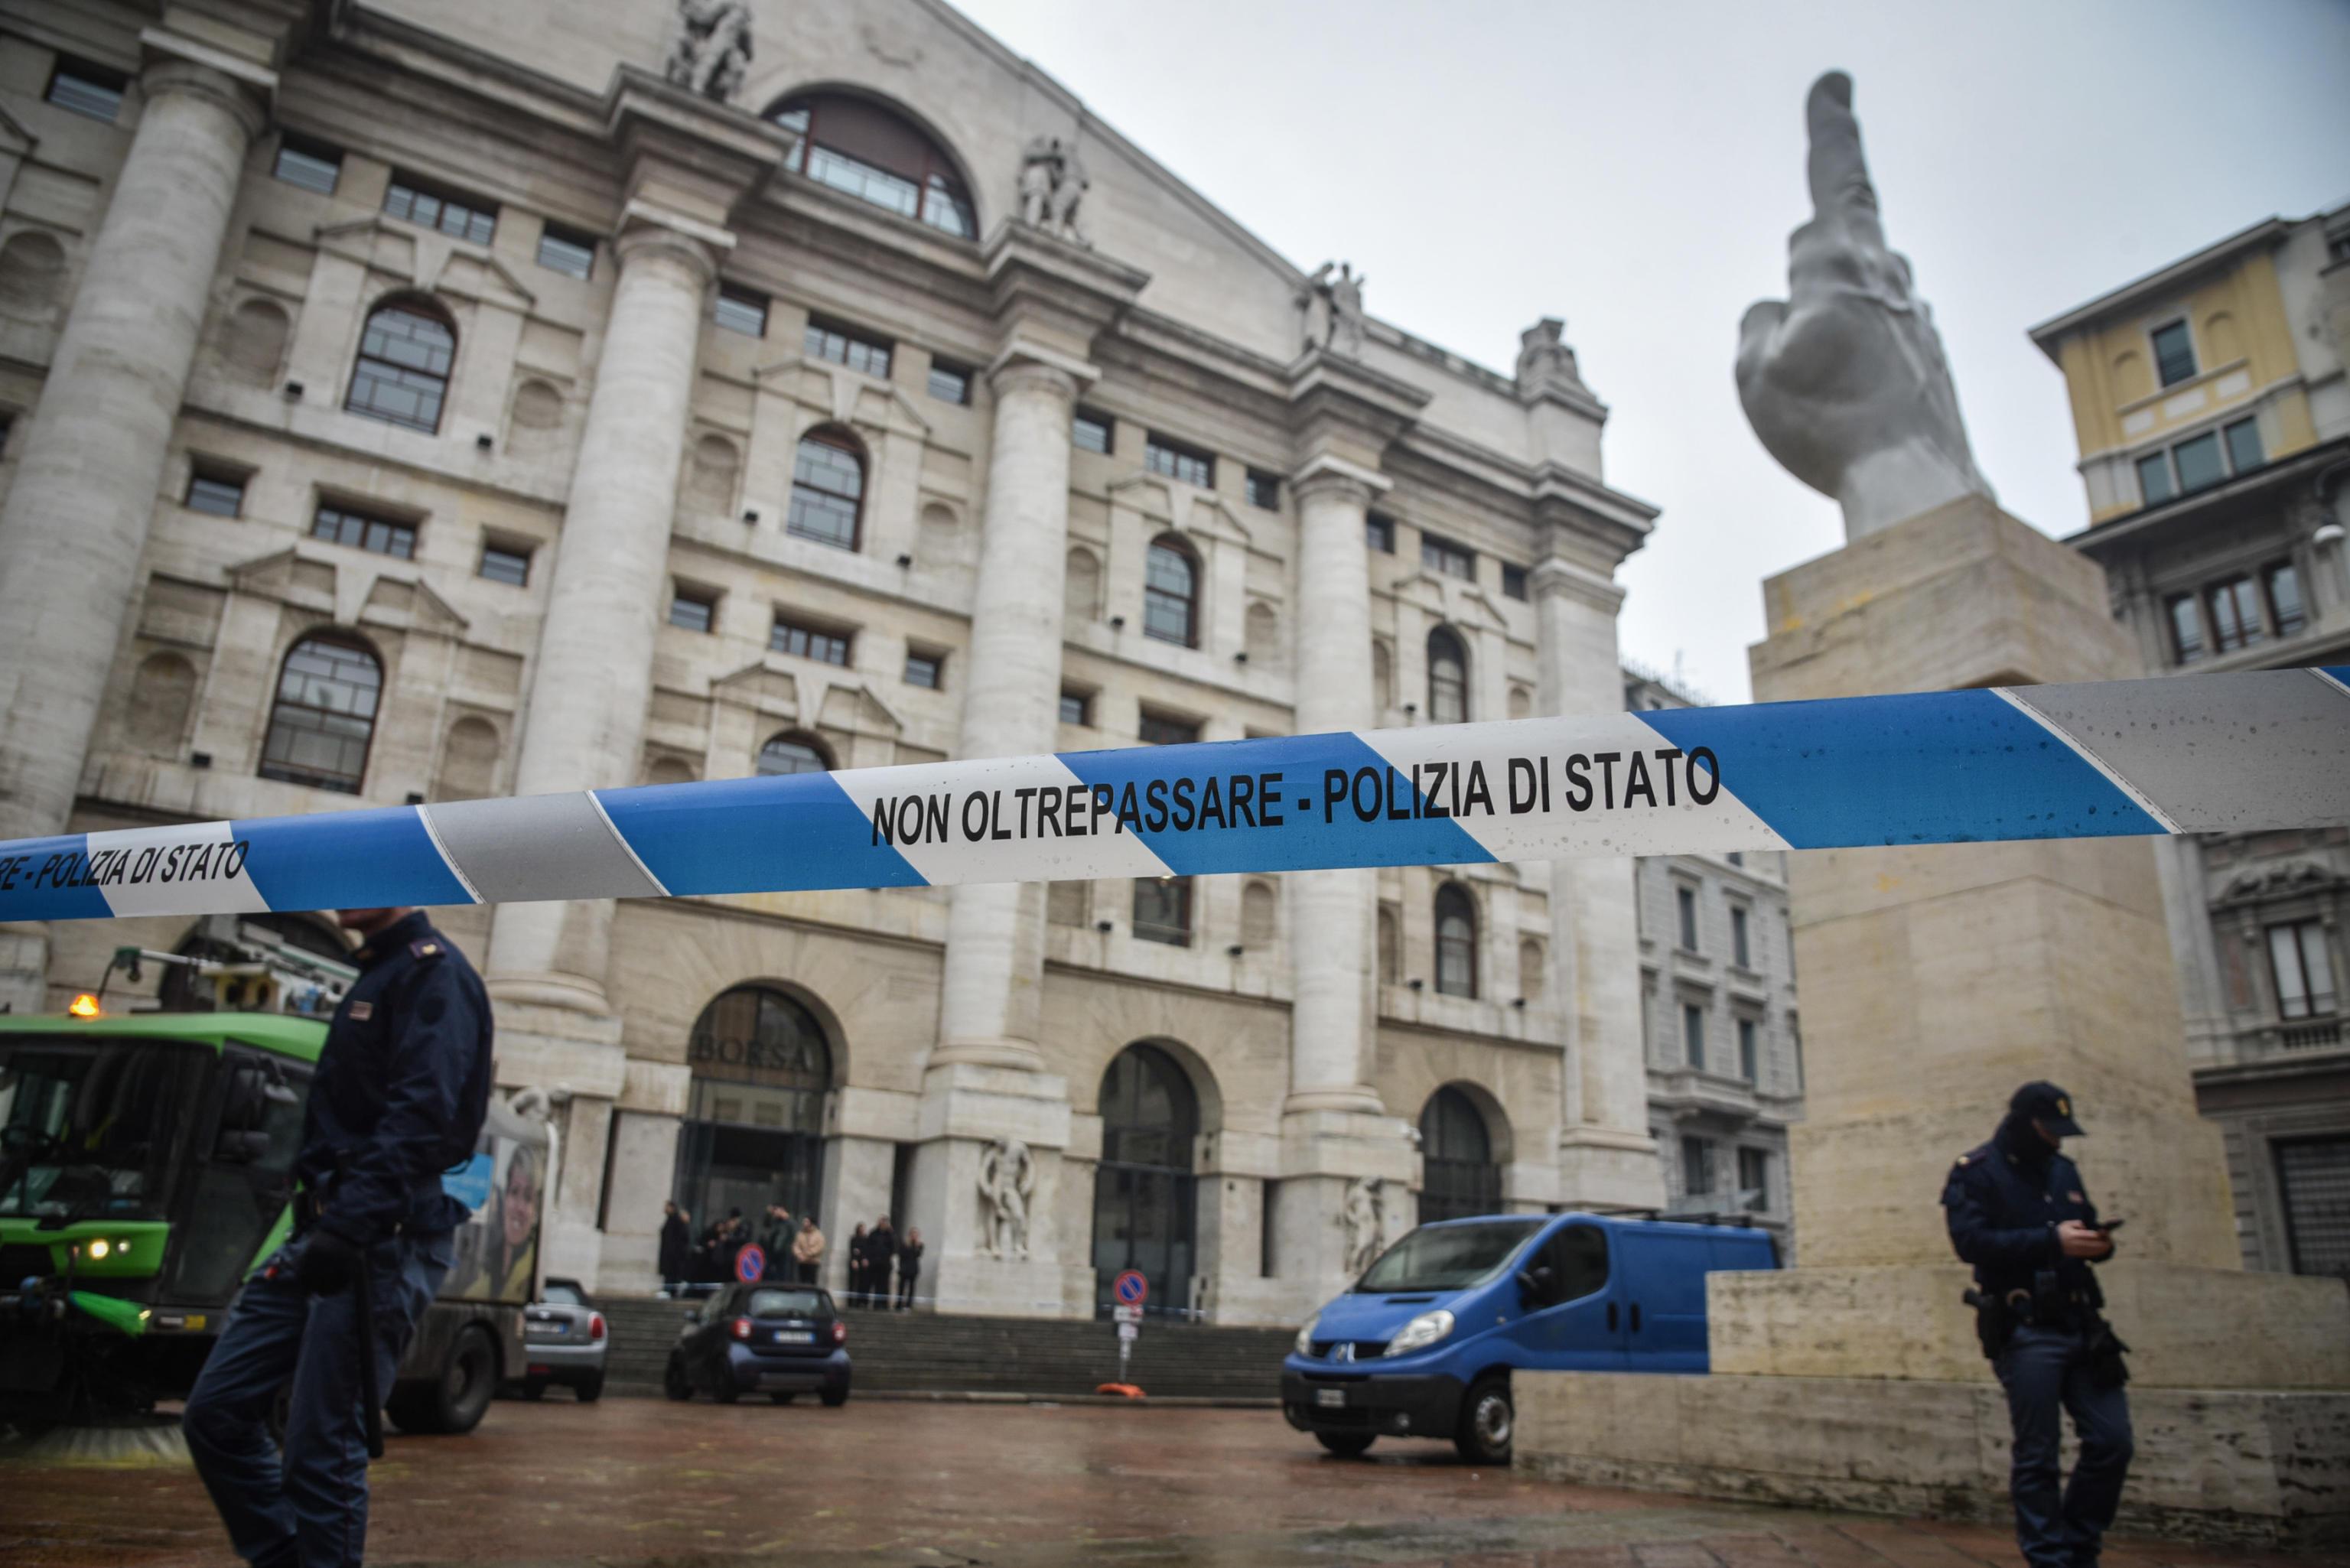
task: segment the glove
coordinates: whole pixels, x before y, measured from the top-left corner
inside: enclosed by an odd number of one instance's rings
[[[296,1284],[312,1294],[334,1294],[349,1286],[359,1276],[365,1261],[365,1250],[331,1230],[322,1227],[311,1231],[295,1265]]]

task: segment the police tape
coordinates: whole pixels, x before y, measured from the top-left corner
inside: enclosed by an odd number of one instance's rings
[[[942,763],[96,832],[0,844],[0,920],[60,919],[1258,872],[1708,852],[2317,828],[2350,822],[2350,666],[1513,721]]]

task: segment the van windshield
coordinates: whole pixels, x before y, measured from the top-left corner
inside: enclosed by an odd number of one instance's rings
[[[1482,1282],[1498,1272],[1522,1245],[1540,1231],[1546,1220],[1535,1218],[1419,1227],[1394,1245],[1367,1270],[1355,1288],[1357,1292],[1384,1293],[1463,1289]]]

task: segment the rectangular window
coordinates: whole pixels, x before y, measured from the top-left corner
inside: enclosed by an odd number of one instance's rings
[[[1737,1022],[1737,1032],[1741,1076],[1750,1085],[1759,1083],[1759,1028],[1756,1020],[1741,1017]]]
[[[2260,468],[2265,460],[2257,419],[2246,419],[2228,425],[2223,429],[2230,468],[2238,474]]]
[[[1156,745],[1195,743],[1200,738],[1200,725],[1195,722],[1161,716],[1144,711],[1140,715],[1139,738],[1141,743]]]
[[[1368,513],[1366,520],[1367,549],[1392,556],[1396,553],[1396,524],[1392,517],[1378,513]]]
[[[1421,559],[1423,566],[1440,574],[1465,580],[1473,580],[1475,574],[1475,556],[1470,550],[1440,536],[1423,532],[1421,538]]]
[[[2282,638],[2297,635],[2305,628],[2306,619],[2295,566],[2289,561],[2272,564],[2262,572],[2269,607],[2276,635]]]
[[[2314,919],[2269,927],[2267,933],[2281,1017],[2289,1020],[2327,1015],[2336,1012],[2337,999],[2323,922]]]
[[[930,690],[939,690],[942,683],[943,655],[920,651],[910,649],[907,655],[903,678],[906,684]]]
[[[892,346],[852,328],[811,317],[804,336],[804,350],[809,358],[840,364],[851,369],[886,379],[889,375]]]
[[[316,514],[311,536],[317,539],[404,559],[413,558],[417,532],[415,524],[366,514],[335,506],[321,505]]]
[[[1749,912],[1745,908],[1734,905],[1731,909],[1733,963],[1742,968],[1752,968],[1749,930]]]
[[[1072,444],[1079,450],[1107,455],[1113,452],[1112,421],[1108,416],[1095,411],[1080,409],[1074,413],[1072,422]]]
[[[1702,1007],[1685,1002],[1681,1008],[1685,1059],[1690,1067],[1702,1071],[1706,1065],[1705,1015]]]
[[[486,579],[517,587],[527,586],[531,553],[526,549],[484,543],[477,574]]]
[[[971,372],[960,367],[934,359],[928,373],[927,392],[933,399],[958,405],[968,405],[971,400]]]
[[[2227,476],[2217,432],[2208,432],[2173,447],[2172,452],[2181,493],[2190,493],[2222,482]]]
[[[769,646],[771,650],[842,667],[849,666],[852,639],[849,634],[821,629],[794,622],[778,614],[772,627]]]
[[[1091,698],[1089,694],[1064,690],[1059,695],[1059,722],[1079,726],[1091,726]]]
[[[1679,887],[1675,889],[1678,919],[1678,943],[1682,950],[1692,952],[1699,951],[1696,893],[1693,888]]]
[[[1280,479],[1275,475],[1257,469],[1249,469],[1246,474],[1246,498],[1250,504],[1265,510],[1277,510],[1280,505]]]
[[[2263,641],[2263,628],[2251,578],[2240,576],[2223,581],[2206,590],[2211,620],[2214,650],[2224,655]]]
[[[712,317],[716,325],[728,330],[760,338],[765,337],[770,300],[764,293],[723,285],[718,291]]]
[[[2166,388],[2193,377],[2198,371],[2188,324],[2182,320],[2168,324],[2153,332],[2152,341],[2161,385]]]
[[[1154,432],[1148,436],[1146,445],[1146,469],[1149,472],[1203,488],[1214,488],[1214,460],[1211,455],[1171,441]]]
[[[1683,1192],[1685,1197],[1699,1198],[1709,1195],[1714,1190],[1713,1147],[1708,1140],[1685,1135],[1681,1139]]]
[[[1729,851],[1724,857],[1731,866],[1742,867],[1744,864],[1743,851]]]
[[[287,136],[282,139],[273,166],[274,178],[319,194],[331,195],[338,187],[343,152],[327,144]]]
[[[2168,501],[2177,492],[2171,481],[2168,452],[2157,452],[2137,460],[2136,466],[2141,489],[2142,504],[2149,507]]]
[[[459,194],[401,172],[394,172],[388,186],[382,210],[385,214],[476,244],[488,245],[494,237],[498,210],[497,204],[478,197]]]
[[[243,476],[199,468],[192,472],[185,498],[185,504],[189,509],[231,518],[240,516],[246,482]]]
[[[669,625],[691,631],[707,633],[712,630],[714,623],[715,599],[708,596],[681,588],[673,591],[668,616]]]
[[[1506,597],[1521,601],[1529,599],[1527,569],[1522,566],[1504,564],[1502,568],[1502,591]]]
[[[1276,1278],[1276,1259],[1275,1245],[1278,1179],[1266,1178],[1261,1184],[1260,1278]]]
[[[1739,1185],[1745,1197],[1745,1207],[1749,1212],[1766,1212],[1770,1207],[1770,1151],[1742,1147],[1738,1150]]]
[[[1191,878],[1188,877],[1140,877],[1134,882],[1133,930],[1137,940],[1182,946],[1190,945],[1191,935]]]
[[[538,265],[580,280],[591,277],[597,246],[593,236],[548,224],[542,231],[536,258]]]
[[[125,74],[99,66],[59,56],[45,95],[49,103],[109,123],[117,119],[130,80]]]
[[[2177,662],[2182,665],[2199,660],[2206,653],[2197,596],[2187,594],[2169,597],[2167,603],[2174,654]]]

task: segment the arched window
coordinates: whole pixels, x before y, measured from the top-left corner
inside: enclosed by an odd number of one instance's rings
[[[436,307],[411,297],[377,306],[368,319],[345,407],[348,410],[429,433],[437,432],[457,343],[452,322]]]
[[[785,775],[830,772],[835,764],[825,748],[813,738],[798,732],[785,732],[772,738],[761,748],[756,760],[756,771],[759,775]]]
[[[1440,993],[1474,998],[1477,994],[1477,939],[1475,905],[1470,894],[1458,884],[1448,883],[1439,888],[1435,901],[1436,938],[1436,989]]]
[[[350,794],[359,794],[382,687],[382,670],[373,652],[354,639],[315,635],[296,642],[285,659],[265,737],[259,774],[263,777]]]
[[[1421,1222],[1495,1213],[1501,1207],[1501,1171],[1492,1156],[1491,1134],[1483,1114],[1465,1092],[1451,1085],[1439,1089],[1426,1104],[1419,1121],[1423,1170],[1419,1217]]]
[[[1468,717],[1467,659],[1461,641],[1450,629],[1439,627],[1428,638],[1428,706],[1430,722],[1440,723],[1463,722]]]
[[[1188,647],[1197,646],[1197,563],[1188,547],[1170,535],[1151,544],[1146,560],[1143,629],[1149,637]]]
[[[846,550],[856,551],[859,545],[861,501],[865,484],[865,464],[861,447],[847,432],[829,427],[810,431],[798,443],[786,522],[788,533]]]
[[[978,234],[973,204],[955,162],[930,135],[902,115],[872,100],[845,94],[812,93],[790,98],[769,112],[772,121],[799,135],[786,167],[865,201],[962,239]]]
[[[738,1208],[757,1228],[768,1205],[781,1203],[794,1217],[815,1212],[820,1194],[825,1095],[834,1078],[832,1053],[826,1033],[812,1012],[795,998],[772,986],[746,984],[725,991],[704,1008],[690,1033],[685,1057],[692,1075],[688,1114],[680,1129],[674,1191],[681,1205],[694,1214],[696,1230]]]
[[[1149,1284],[1148,1311],[1182,1311],[1195,1261],[1196,1189],[1193,1174],[1195,1140],[1201,1129],[1197,1095],[1186,1073],[1165,1049],[1139,1043],[1121,1052],[1106,1071],[1099,1096],[1103,1151],[1097,1169],[1093,1252],[1097,1277],[1097,1312],[1107,1313],[1113,1279],[1127,1268],[1142,1272]]]

